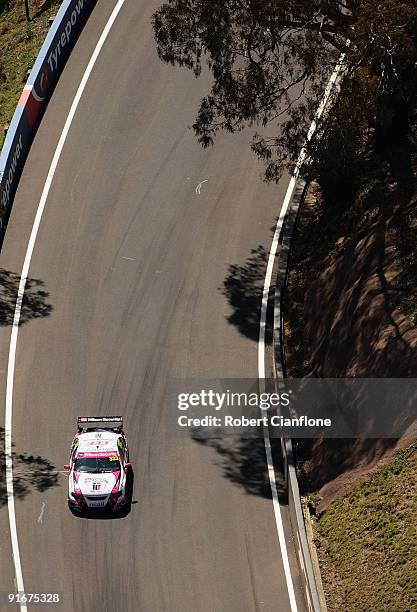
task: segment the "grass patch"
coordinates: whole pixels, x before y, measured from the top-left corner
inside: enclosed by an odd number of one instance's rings
[[[55,14],[61,4],[60,0],[29,0],[31,21],[27,22],[25,16],[25,9],[23,0],[0,0],[0,147],[2,147],[5,137],[4,128],[11,120],[22,90],[27,78],[27,71],[31,69],[44,40],[49,28],[48,18]]]
[[[315,537],[329,612],[337,611],[352,612],[403,612],[417,610],[417,444],[398,452],[393,462],[380,468],[372,477],[359,483],[347,494],[330,504],[319,520],[314,523]]]

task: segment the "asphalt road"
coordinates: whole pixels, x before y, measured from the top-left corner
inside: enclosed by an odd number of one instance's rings
[[[207,87],[207,79],[195,80],[190,73],[163,65],[157,58],[149,19],[157,2],[127,0],[104,46],[82,98],[52,184],[31,265],[27,300],[17,346],[13,421],[14,465],[17,482],[16,516],[25,591],[62,592],[64,611],[211,611],[290,610],[262,445],[235,444],[226,451],[173,436],[167,425],[167,386],[171,377],[257,377],[257,325],[264,268],[263,248],[268,253],[273,225],[287,186],[287,180],[271,187],[261,182],[262,169],[248,148],[249,134],[219,137],[215,149],[201,150],[190,129],[199,100]],[[0,321],[0,375],[3,390],[15,291],[36,209],[61,128],[86,65],[115,2],[99,1],[67,65],[37,135],[20,184],[0,258],[2,314]],[[106,521],[73,518],[66,506],[66,477],[58,472],[66,461],[78,414],[123,414],[135,473],[134,504],[126,519]],[[14,575],[4,490],[0,510],[0,591],[12,591]],[[297,597],[300,589],[286,507],[281,506]],[[224,294],[224,281],[232,292]],[[201,193],[194,191],[202,180]]]

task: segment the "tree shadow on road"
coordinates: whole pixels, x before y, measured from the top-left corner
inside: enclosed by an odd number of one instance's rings
[[[26,282],[25,292],[23,298],[19,326],[33,319],[45,317],[50,315],[52,310],[52,305],[46,302],[49,295],[44,289],[44,282],[38,279],[28,278]],[[17,296],[21,276],[0,267],[0,326],[11,326],[13,322]]]
[[[243,488],[247,494],[260,496],[271,500],[271,490],[263,438],[235,436],[231,435],[218,438],[204,438],[198,435],[193,435],[193,440],[216,451],[220,457],[216,463],[222,469],[224,477]],[[285,500],[286,493],[284,479],[281,472],[282,468],[281,447],[279,440],[271,440],[271,446],[276,474],[278,494]]]
[[[40,456],[35,456],[25,453],[17,453],[12,450],[14,496],[19,499],[25,498],[30,492],[35,491],[42,492],[50,488],[58,485],[58,473],[55,466],[51,462],[45,458]],[[7,494],[5,470],[6,470],[5,439],[5,429],[0,427],[0,507],[4,506],[7,502]]]
[[[228,274],[223,283],[223,287],[220,290],[227,300],[233,311],[227,318],[229,323],[237,327],[240,333],[254,341],[258,341],[259,335],[259,328],[260,310],[268,256],[265,247],[259,245],[251,250],[250,254],[244,263],[230,265],[228,269]]]

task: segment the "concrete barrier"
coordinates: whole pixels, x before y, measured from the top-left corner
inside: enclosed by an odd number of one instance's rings
[[[57,14],[38,55],[22,93],[8,130],[7,135],[0,156],[0,229],[2,237],[9,216],[13,200],[22,171],[40,120],[66,62],[77,39],[95,4],[96,0],[64,0]]]
[[[320,576],[316,576],[314,571],[309,543],[307,537],[294,458],[292,442],[289,438],[281,441],[285,466],[285,475],[288,493],[288,503],[290,519],[296,545],[297,559],[302,578],[303,576],[306,605],[309,612],[325,612],[325,604],[324,597],[319,593],[318,582],[321,586]],[[289,257],[292,237],[300,207],[306,191],[306,183],[301,179],[297,179],[283,225],[278,256],[274,304],[274,330],[273,334],[274,350],[274,363],[275,375],[279,383],[285,376],[285,354],[283,348],[283,313],[282,304],[283,292],[287,284]]]

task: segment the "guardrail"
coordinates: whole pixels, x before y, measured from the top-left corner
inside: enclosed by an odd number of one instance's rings
[[[319,596],[316,577],[313,567],[310,549],[307,537],[294,458],[292,441],[286,438],[282,443],[285,466],[288,497],[289,516],[296,541],[297,559],[301,575],[304,579],[305,596],[308,612],[325,612],[325,605],[324,598]],[[281,235],[281,241],[277,265],[277,276],[275,285],[273,338],[274,346],[274,359],[275,375],[278,380],[283,379],[285,375],[285,356],[283,348],[283,339],[284,327],[282,302],[283,294],[287,283],[289,258],[292,237],[300,207],[306,192],[306,182],[301,179],[297,179],[291,199],[289,204]]]
[[[21,174],[33,140],[41,118],[65,64],[97,0],[64,0],[46,37],[21,95],[10,125],[0,156],[0,231],[3,236]]]

